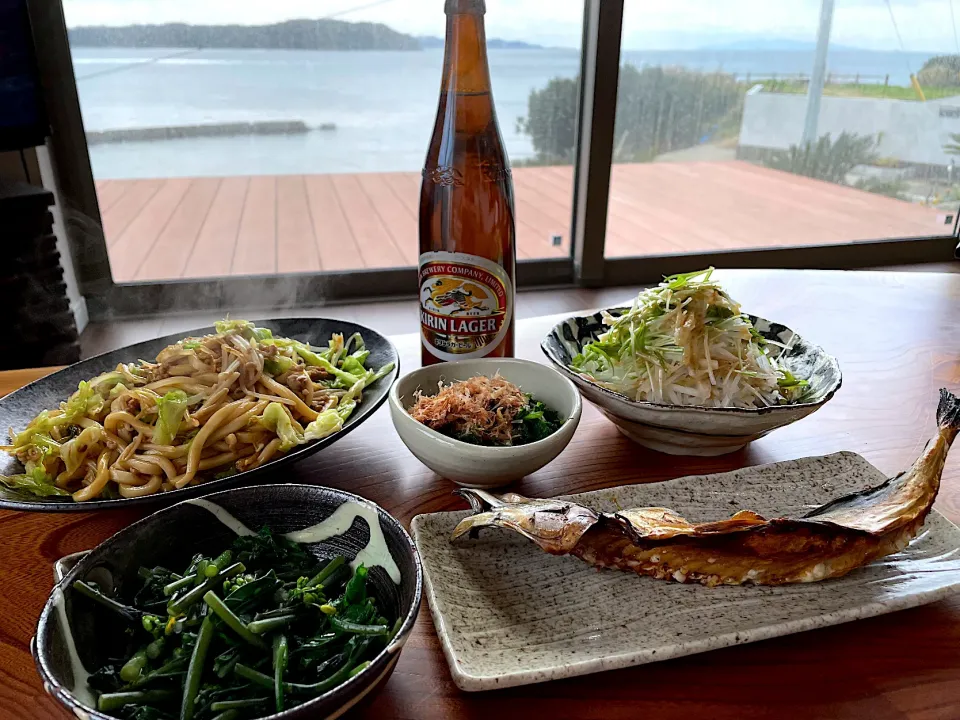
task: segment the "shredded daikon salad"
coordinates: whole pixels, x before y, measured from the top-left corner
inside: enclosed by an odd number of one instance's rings
[[[629,310],[617,317],[604,310],[603,321],[610,328],[591,343],[586,344],[572,362],[572,368],[588,380],[638,401],[685,406],[757,408],[801,401],[808,382],[797,378],[771,354],[771,347],[786,348],[783,344],[762,337],[737,303],[712,279],[713,268],[697,272],[667,277],[659,286],[640,293]]]

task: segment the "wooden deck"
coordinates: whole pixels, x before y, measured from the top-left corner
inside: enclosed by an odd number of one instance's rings
[[[407,266],[416,264],[418,251],[417,220],[420,173],[346,174],[187,178],[97,181],[97,187],[113,275],[118,282]],[[606,254],[611,257],[779,246],[799,246],[879,238],[933,235],[945,231],[934,210],[894,199],[739,162],[714,162],[619,164],[613,168]],[[573,168],[563,166],[514,169],[519,259],[567,256],[569,252]],[[560,247],[552,246],[553,235],[563,236]]]

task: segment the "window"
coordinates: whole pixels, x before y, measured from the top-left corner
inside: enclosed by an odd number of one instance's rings
[[[433,4],[429,13],[418,0],[390,0],[378,3],[230,2],[144,2],[65,0],[64,7],[82,115],[113,279],[118,283],[410,267],[417,264],[420,173],[438,105],[445,23],[441,2]],[[518,258],[531,260],[569,256],[573,167],[540,167],[527,118],[534,92],[556,75],[576,84],[583,3],[568,0],[553,9],[554,20],[542,28],[538,22],[544,3],[490,3],[487,19],[488,52],[499,123],[515,170]],[[572,93],[555,109],[572,128],[577,99]],[[156,30],[129,27],[137,22],[158,24]]]
[[[627,0],[624,10],[621,59],[605,252],[607,258],[795,247],[952,234],[960,201],[960,182],[954,162],[960,146],[960,104],[960,76],[950,63],[931,61],[937,50],[958,53],[946,3],[941,17],[931,18],[931,5],[908,2],[838,4],[832,14],[819,114],[806,121],[811,80],[816,88],[816,47],[821,25],[820,0],[758,6],[749,0],[722,3],[693,0],[658,6]],[[919,72],[915,88],[910,75]]]
[[[960,200],[960,46],[950,3],[839,3],[833,13],[823,68],[815,63],[822,7],[833,8],[832,0],[799,0],[788,4],[700,0],[653,4],[632,0],[487,0],[488,54],[499,123],[514,170],[519,285],[651,281],[661,274],[716,262],[728,265],[848,267],[952,258]],[[430,11],[418,0],[342,0],[256,2],[252,0],[63,0],[64,19],[57,3],[30,1],[55,134],[51,141],[65,206],[78,229],[72,238],[82,290],[92,299],[92,315],[248,305],[273,306],[414,293],[418,242],[419,177],[438,103],[445,18],[439,0]],[[820,113],[808,113],[809,97],[820,98]],[[88,218],[101,213],[104,238]],[[873,242],[868,255],[851,241]],[[64,70],[72,59],[76,82]]]

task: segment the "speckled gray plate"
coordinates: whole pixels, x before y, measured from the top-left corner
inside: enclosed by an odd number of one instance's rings
[[[473,691],[527,684],[671,658],[835,624],[929,603],[960,590],[960,529],[933,510],[921,534],[905,550],[833,581],[778,587],[704,587],[655,580],[613,570],[599,571],[575,558],[550,556],[517,534],[487,530],[478,539],[449,542],[453,528],[468,511],[420,515],[411,526],[423,565],[427,598],[454,680],[461,689]],[[752,509],[768,517],[806,511],[839,495],[882,482],[884,476],[858,454],[842,453],[785,462],[710,476],[692,476],[662,483],[626,486],[567,497],[600,511],[646,506],[669,507],[694,522],[726,518],[738,509]]]
[[[274,470],[281,464],[302,459],[335,442],[358,426],[386,400],[389,390],[399,371],[399,355],[390,340],[370,328],[346,321],[320,318],[289,318],[253,321],[259,326],[270,328],[275,335],[294,338],[324,348],[334,332],[343,333],[345,338],[359,331],[370,354],[367,367],[379,368],[391,362],[395,364],[394,371],[364,390],[362,401],[340,431],[328,437],[305,444],[256,468],[225,477],[171,491],[134,498],[99,499],[78,503],[68,496],[35,497],[0,487],[0,508],[27,511],[58,512],[82,512],[101,509],[174,502],[250,481]],[[20,431],[42,410],[56,408],[76,390],[79,382],[116,368],[118,363],[154,358],[165,347],[186,337],[203,335],[215,331],[211,326],[178,333],[126,347],[84,360],[33,382],[0,399],[0,427],[5,435],[8,427]],[[6,453],[0,451],[0,474],[10,475],[24,472],[22,463]]]

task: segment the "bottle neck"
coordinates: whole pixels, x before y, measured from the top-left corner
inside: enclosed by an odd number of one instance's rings
[[[479,93],[490,92],[491,87],[487,56],[483,15],[484,11],[484,0],[447,0],[446,7],[447,18],[442,85],[442,89],[449,92],[466,93]]]

